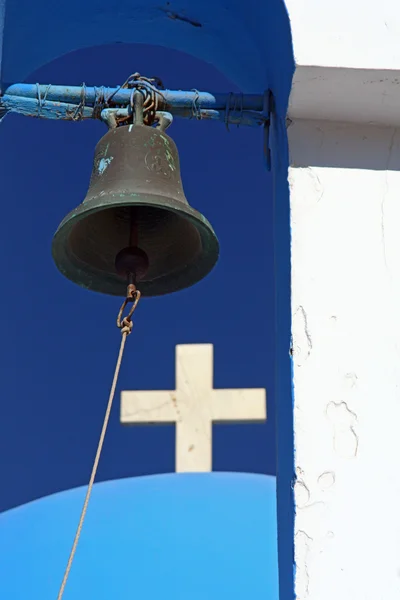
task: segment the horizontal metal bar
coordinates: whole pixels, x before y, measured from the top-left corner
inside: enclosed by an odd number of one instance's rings
[[[198,116],[193,115],[192,109],[186,108],[177,108],[171,111],[174,116],[188,119],[207,120],[217,120],[225,122],[228,124],[256,127],[264,124],[267,120],[261,113],[254,111],[231,111],[227,114],[225,111],[219,110],[200,110]]]
[[[8,111],[17,112],[22,115],[34,117],[40,117],[48,119],[77,120],[93,118],[93,107],[78,107],[78,105],[64,103],[64,102],[46,102],[40,106],[37,100],[30,98],[4,95],[1,99],[1,106]]]
[[[70,104],[62,102],[54,102],[46,100],[41,106],[35,99],[25,97],[9,96],[8,94],[2,97],[2,105],[7,111],[17,112],[26,116],[37,117],[59,120],[78,120],[94,118],[94,111],[92,107],[79,107],[79,105]],[[254,126],[259,126],[264,123],[264,119],[260,113],[252,111],[230,111],[227,119],[225,111],[209,110],[204,110],[200,109],[195,117],[190,108],[176,108],[172,112],[175,117],[203,120],[219,120],[234,125]]]
[[[130,89],[84,86],[40,85],[18,83],[10,86],[4,91],[5,96],[16,96],[39,100],[39,98],[54,102],[60,102],[78,104],[82,102],[86,105],[93,105],[100,100],[101,95],[106,98],[112,97],[111,105],[125,106],[129,104],[131,93]],[[264,105],[264,94],[256,94],[212,93],[193,90],[189,91],[171,90],[158,90],[164,99],[163,106],[164,111],[175,108],[185,108],[221,110],[225,111],[228,106],[232,109],[239,110],[263,111]]]
[[[51,119],[73,120],[77,121],[86,119],[99,118],[102,111],[112,113],[119,110],[125,112],[131,101],[132,90],[116,88],[101,88],[81,86],[60,86],[24,84],[14,84],[9,86],[0,100],[0,122],[8,112],[16,112],[27,116]],[[263,126],[264,134],[264,151],[267,169],[271,169],[269,142],[270,92],[266,91],[263,95],[225,94],[212,94],[207,92],[161,90],[157,110],[169,112],[174,116],[188,119],[224,121],[226,125],[231,124],[253,126]]]

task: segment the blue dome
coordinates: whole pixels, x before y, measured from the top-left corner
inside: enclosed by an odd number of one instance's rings
[[[121,600],[125,599],[156,600],[278,600],[278,585],[275,478],[261,475],[230,473],[208,473],[204,474],[174,474],[117,480],[95,485],[83,530],[63,600]],[[0,597],[6,600],[55,600],[60,585],[80,513],[86,488],[79,488],[50,496],[6,512],[0,515]]]

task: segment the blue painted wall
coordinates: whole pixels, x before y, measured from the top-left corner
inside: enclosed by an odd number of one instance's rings
[[[51,256],[51,237],[64,216],[83,199],[89,184],[94,147],[106,128],[98,122],[73,123],[38,120],[10,114],[0,125],[0,161],[3,204],[0,225],[0,271],[7,274],[7,293],[3,295],[0,325],[3,353],[0,363],[1,396],[0,455],[8,458],[0,462],[0,511],[55,492],[87,483],[102,421],[120,334],[114,323],[120,300],[89,292],[67,281],[56,269]],[[174,426],[122,427],[119,422],[119,390],[124,389],[175,389],[175,345],[185,343],[214,343],[214,384],[216,388],[266,387],[268,396],[268,422],[250,424],[217,424],[213,431],[213,470],[276,474],[275,432],[273,231],[272,220],[272,176],[264,170],[261,130],[246,127],[226,129],[223,123],[175,120],[169,132],[179,148],[183,182],[188,201],[211,220],[221,242],[221,255],[215,270],[198,285],[166,297],[142,299],[135,316],[134,334],[129,338],[114,406],[98,474],[98,481],[174,470]],[[160,48],[123,44],[73,52],[40,69],[28,79],[54,82],[60,73],[70,83],[109,81],[115,83],[124,79],[131,68],[131,56],[135,56],[135,65],[142,73],[157,73],[160,68],[165,81],[173,87],[236,90],[232,83],[209,65],[176,51],[163,49],[164,65],[158,66]],[[23,344],[15,332],[15,322],[9,315],[24,315]],[[246,288],[238,306],[234,292],[238,285]],[[24,294],[19,294],[21,283],[32,292],[28,303]],[[258,206],[256,215],[250,208],[253,203]]]
[[[274,240],[276,293],[277,301],[276,325],[277,333],[275,354],[278,449],[278,514],[279,526],[281,599],[293,598],[292,519],[291,483],[293,475],[291,366],[289,354],[290,338],[290,264],[289,245],[290,239],[288,197],[286,174],[287,166],[286,135],[284,119],[293,70],[293,62],[289,23],[283,3],[277,0],[262,1],[252,0],[247,2],[212,0],[196,3],[186,0],[159,3],[151,0],[100,0],[84,2],[73,0],[66,6],[44,0],[7,0],[3,13],[5,17],[1,71],[2,88],[13,82],[24,80],[42,65],[74,49],[126,42],[156,44],[185,52],[214,65],[243,92],[259,92],[269,87],[273,90],[276,102],[276,118],[273,133],[275,204]],[[258,189],[252,206],[256,215],[266,198]],[[19,147],[7,149],[16,159],[27,150],[26,137]],[[29,140],[29,152],[40,153],[41,138],[39,133],[35,141]],[[50,83],[65,83],[65,73],[61,70]],[[160,48],[158,75],[163,75],[163,52]],[[47,413],[49,431],[54,427],[54,422]],[[133,71],[137,69],[134,54],[130,57]],[[38,187],[31,190],[37,202]],[[25,267],[28,260],[21,257],[21,262]],[[103,80],[86,83],[109,83]],[[98,347],[94,341],[94,354]],[[234,386],[230,381],[225,387]]]
[[[59,56],[80,48],[117,43],[135,43],[154,44],[183,51],[212,64],[246,92],[259,92],[268,85],[274,89],[279,105],[284,110],[290,88],[293,64],[289,22],[282,0],[250,0],[246,2],[217,0],[210,0],[195,3],[190,0],[169,1],[147,0],[89,0],[83,3],[79,0],[70,0],[66,9],[56,3],[50,3],[46,0],[7,0],[6,4],[3,49],[2,78],[3,85],[22,80],[39,67]]]
[[[290,600],[295,597],[294,590],[294,574],[295,570],[294,551],[294,495],[293,488],[295,480],[294,450],[293,409],[294,402],[291,345],[291,245],[290,210],[289,190],[287,178],[288,150],[285,120],[274,114],[271,124],[271,138],[274,184],[273,197],[274,241],[275,324],[275,385],[277,436],[277,474],[278,540],[280,595],[280,600]]]

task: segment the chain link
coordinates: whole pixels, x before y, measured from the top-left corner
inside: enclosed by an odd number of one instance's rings
[[[134,95],[135,91],[140,91],[143,96],[143,124],[149,126],[153,125],[156,119],[156,113],[159,108],[160,99],[164,105],[166,101],[161,89],[165,89],[161,80],[157,77],[149,78],[142,76],[136,72],[131,75],[112,95],[108,100],[108,103],[116,93],[121,89],[131,89],[132,93],[130,99],[131,110],[134,111]],[[132,119],[132,114],[122,117],[117,119],[118,125],[121,125]]]

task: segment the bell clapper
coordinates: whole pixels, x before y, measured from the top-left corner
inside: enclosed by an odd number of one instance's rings
[[[135,207],[130,207],[130,214],[129,246],[120,251],[117,255],[115,261],[115,267],[118,274],[128,279],[128,285],[136,285],[136,282],[141,280],[146,275],[149,265],[149,260],[147,254],[138,247],[138,232],[137,211]]]
[[[137,212],[134,206],[130,207],[130,227],[129,246],[137,246],[138,244],[138,231]]]

